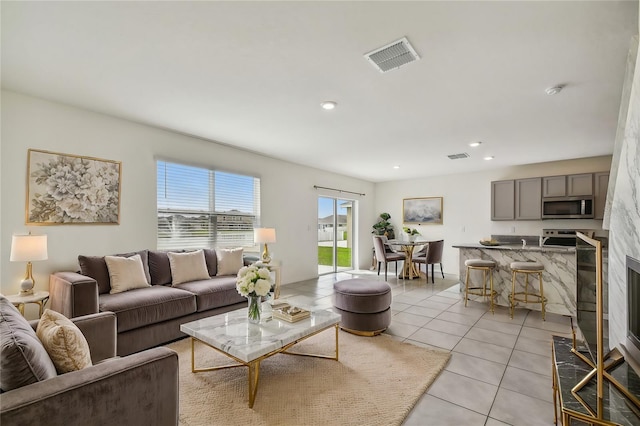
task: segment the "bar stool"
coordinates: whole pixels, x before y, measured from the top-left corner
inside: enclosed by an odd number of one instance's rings
[[[535,262],[513,262],[509,265],[512,271],[512,290],[510,296],[510,313],[512,320],[514,315],[515,303],[517,301],[527,303],[541,303],[541,311],[543,322],[545,319],[545,309],[546,299],[544,295],[542,276],[542,272],[544,271],[544,267],[541,263]],[[538,275],[539,283],[539,293],[536,293],[531,285],[531,291],[529,291],[529,275]],[[525,284],[524,291],[516,292],[516,282],[518,273],[525,274]],[[531,297],[536,300],[531,301],[528,299]]]
[[[490,297],[490,311],[494,314],[494,298],[497,293],[493,288],[493,272],[496,266],[496,262],[492,260],[476,259],[469,259],[465,261],[466,270],[465,287],[465,307],[467,306],[468,296],[470,294],[486,297]],[[483,276],[482,287],[469,287],[469,276],[471,270],[479,270],[483,271]],[[487,272],[489,275],[489,293],[487,293]]]

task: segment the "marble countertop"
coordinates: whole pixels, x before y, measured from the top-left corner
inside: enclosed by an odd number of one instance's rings
[[[468,244],[462,243],[453,245],[454,248],[472,248],[477,249],[498,250],[521,251],[556,253],[575,253],[576,248],[572,246],[546,246],[540,247],[536,245],[526,245],[523,249],[522,244],[508,244],[493,246],[487,246],[477,243],[470,243]]]

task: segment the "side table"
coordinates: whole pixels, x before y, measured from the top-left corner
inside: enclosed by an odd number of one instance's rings
[[[6,297],[13,305],[17,307],[20,313],[24,316],[24,309],[26,304],[33,303],[39,305],[39,317],[41,317],[43,313],[44,307],[47,302],[49,298],[49,291],[37,291],[32,294],[24,296],[22,295],[7,295]]]
[[[278,262],[272,262],[265,264],[260,261],[254,263],[255,266],[267,268],[269,271],[273,271],[275,274],[275,282],[274,295],[274,299],[278,299],[280,295],[281,277],[281,264]]]

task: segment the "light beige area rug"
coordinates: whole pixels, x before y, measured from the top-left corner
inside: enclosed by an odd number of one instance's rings
[[[278,354],[261,363],[259,385],[254,407],[248,408],[248,380],[246,367],[199,373],[191,373],[191,347],[189,338],[167,345],[179,353],[180,375],[180,426],[216,425],[399,425],[432,382],[444,368],[450,356],[448,352],[431,350],[399,342],[388,336],[362,337],[340,331],[339,361]],[[298,352],[332,354],[336,333],[331,328],[291,348]],[[201,344],[196,342],[196,365],[200,367],[229,364],[232,360]]]

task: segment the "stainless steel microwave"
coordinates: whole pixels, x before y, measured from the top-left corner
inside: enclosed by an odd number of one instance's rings
[[[590,219],[594,218],[594,201],[592,196],[577,196],[573,197],[548,197],[542,199],[542,219]]]

